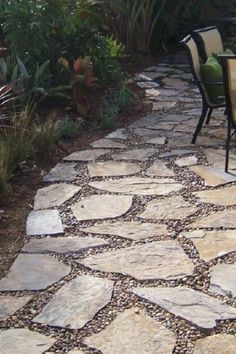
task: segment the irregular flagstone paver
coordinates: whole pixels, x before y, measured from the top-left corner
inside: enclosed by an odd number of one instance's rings
[[[145,128],[147,125],[157,123],[159,122],[161,118],[161,114],[160,114],[156,112],[155,113],[151,113],[142,118],[135,121],[129,125],[129,128]]]
[[[68,253],[75,253],[93,247],[101,246],[109,244],[107,242],[98,238],[88,237],[54,237],[52,238],[31,239],[23,248],[21,252],[30,253],[63,253],[61,254]]]
[[[147,73],[138,73],[140,74],[136,74],[134,78],[134,81],[152,81],[152,77],[151,79],[150,77],[145,74]],[[157,73],[156,76],[158,75]]]
[[[138,128],[134,129],[134,134],[140,136],[144,139],[146,139],[152,137],[159,137],[159,134],[157,134],[157,131],[145,128]]]
[[[167,158],[175,156],[180,156],[188,154],[192,154],[196,152],[192,150],[173,150],[169,152],[162,153],[158,156],[161,158]]]
[[[214,213],[211,214],[198,220],[191,225],[191,227],[196,228],[210,228],[208,227],[217,228],[221,227],[226,228],[235,228],[236,230],[236,209],[233,209],[229,210],[225,210]]]
[[[62,287],[54,296],[50,302],[46,305],[41,313],[32,320],[36,322],[53,326],[75,329],[83,328],[82,327],[95,316],[97,312],[107,304],[111,299],[114,282],[108,279],[95,277],[88,275],[82,275],[74,279]]]
[[[61,219],[58,211],[56,210],[35,210],[37,211],[32,211],[28,216],[27,220],[26,231],[27,235],[33,236],[34,235],[43,235],[45,234],[50,235],[64,233]]]
[[[163,162],[157,159],[153,163],[147,170],[146,174],[150,176],[164,176],[171,177],[175,176],[174,172],[172,171],[168,168],[166,166]]]
[[[150,129],[155,130],[153,131],[164,130],[171,131],[174,127],[176,123],[177,122],[169,122],[159,121],[161,122],[150,124],[152,125],[148,125],[147,128]]]
[[[43,181],[48,182],[60,182],[73,181],[77,178],[78,174],[78,172],[76,169],[77,166],[76,163],[59,163],[52,169],[51,169],[49,173],[45,176],[44,175]]]
[[[76,151],[63,159],[66,161],[93,161],[97,159],[99,157],[110,152],[110,150],[106,149],[94,149],[90,150]]]
[[[104,354],[116,353],[117,354],[135,354],[139,353],[154,354],[160,353],[171,354],[175,346],[176,338],[174,334],[163,326],[161,324],[145,314],[144,311],[134,308],[125,311],[117,316],[115,320],[108,325],[104,330],[85,339],[85,343],[90,346],[100,350]]]
[[[156,138],[147,139],[146,142],[151,144],[164,145],[166,141],[166,137],[154,137]]]
[[[56,282],[70,273],[70,267],[60,262],[51,256],[34,254],[35,255],[27,254],[19,254],[7,274],[4,278],[0,280],[0,291],[7,291],[30,290],[39,290],[44,289]]]
[[[169,78],[166,78],[162,79],[162,82],[167,86],[172,88],[176,90],[184,90],[190,88],[189,83],[186,82],[176,78],[167,77]]]
[[[177,104],[177,102],[175,101],[170,102],[166,101],[167,102],[153,102],[153,111],[163,110],[172,109],[170,108],[175,108]]]
[[[173,183],[173,180],[168,178],[164,179],[147,178],[137,177],[130,177],[126,178],[114,180],[98,181],[89,183],[90,186],[95,188],[105,190],[110,192],[123,193],[135,195],[137,194],[142,195],[156,195],[154,194],[165,195],[174,192],[178,191],[184,187],[181,184]]]
[[[83,351],[79,350],[75,350],[77,349],[70,351],[69,350],[68,354],[85,354]]]
[[[66,201],[73,197],[73,196],[81,190],[81,187],[76,186],[71,184],[56,184],[46,187],[42,188],[37,191],[34,202],[34,210],[42,209],[46,209],[55,207],[60,206]]]
[[[116,138],[114,139],[126,139],[127,137],[126,129],[122,128],[120,129],[118,129],[112,132],[106,136],[104,137],[110,139]]]
[[[141,168],[140,167],[137,163],[128,162],[114,161],[108,161],[104,162],[100,162],[92,163],[88,165],[88,170],[90,177],[111,176],[122,176],[135,174],[139,172],[140,172]]]
[[[155,199],[147,203],[146,210],[139,216],[146,219],[173,219],[175,220],[182,219],[196,212],[198,208],[186,201],[180,196],[171,197],[160,200],[159,199]]]
[[[208,162],[217,168],[221,168],[224,169],[225,165],[225,150],[217,149],[205,149],[205,154]],[[232,169],[236,169],[236,155],[230,151],[229,158],[230,163],[229,164],[229,168]]]
[[[18,329],[14,329],[2,330],[0,332],[0,344],[1,342],[0,353],[3,354],[42,354],[52,346],[56,341],[55,339],[49,337],[39,333],[23,328]]]
[[[85,228],[81,228],[80,231],[98,234],[114,235],[135,240],[140,240],[153,237],[162,235],[167,232],[167,226],[163,224],[150,223],[146,223],[138,221],[120,221],[113,223],[105,223]]]
[[[72,211],[77,220],[81,221],[84,220],[97,219],[114,218],[122,215],[128,211],[132,205],[132,197],[128,196],[124,196],[110,195],[103,194],[101,195],[92,195],[85,198],[79,202],[71,206]]]
[[[206,354],[206,350],[207,350],[207,354],[233,354],[235,353],[236,343],[236,338],[234,335],[226,334],[215,334],[217,335],[212,335],[202,339],[197,340],[196,344],[194,348],[193,354]]]
[[[159,84],[155,82],[148,81],[144,82],[146,81],[142,82],[137,82],[137,85],[142,89],[157,88],[160,86]]]
[[[134,288],[132,292],[143,298],[162,307],[177,316],[179,316],[196,325],[201,328],[208,329],[214,328],[216,324],[216,320],[232,319],[236,319],[236,309],[219,301],[212,297],[199,291],[183,287],[174,288],[168,287],[164,287],[160,288]]]
[[[113,141],[109,139],[100,139],[90,144],[95,148],[113,148],[118,149],[127,148],[127,145],[123,143],[118,143],[120,142]]]
[[[12,315],[18,310],[26,305],[32,298],[31,296],[23,296],[19,297],[7,295],[1,295],[0,298],[0,321],[7,319],[8,317]],[[1,347],[0,350],[1,352]]]
[[[221,189],[209,190],[201,191],[192,193],[198,198],[199,198],[200,202],[204,203],[208,203],[212,204],[225,206],[236,205],[236,185],[234,186],[226,187]]]
[[[229,294],[233,296],[234,298],[236,295],[236,264],[218,264],[212,268],[210,272],[210,285],[209,289],[212,293],[217,294],[224,295]]]
[[[126,274],[140,280],[163,279],[178,279],[188,275],[192,274],[194,267],[192,263],[183,251],[177,241],[158,241],[151,243],[133,246],[87,257],[86,259],[76,261],[90,268],[96,270]]]
[[[113,154],[112,157],[115,160],[131,160],[146,161],[149,157],[153,155],[157,152],[156,149],[152,148],[143,148],[139,149],[132,149],[122,153],[118,154]]]
[[[195,233],[187,232],[182,232],[183,235],[188,238],[191,239],[198,251],[201,259],[208,261],[228,253],[236,250],[236,234],[235,230],[226,230],[222,231],[202,231],[201,236],[200,233],[198,238]]]
[[[186,157],[176,160],[175,163],[177,166],[182,167],[195,165],[199,162],[198,161],[197,157],[193,156],[189,156],[187,157]]]
[[[214,168],[216,167],[204,166],[200,165],[198,166],[194,166],[190,168],[190,170],[198,175],[202,178],[204,179],[205,185],[206,186],[216,187],[221,185],[236,181],[236,170],[234,174],[224,173],[224,169]]]

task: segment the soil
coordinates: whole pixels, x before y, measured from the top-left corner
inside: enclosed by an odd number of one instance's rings
[[[42,176],[50,170],[58,162],[65,156],[73,151],[85,148],[89,143],[98,139],[104,136],[116,128],[125,126],[140,117],[151,111],[151,106],[145,101],[144,92],[133,83],[129,87],[136,96],[135,103],[132,107],[132,111],[124,113],[120,113],[115,126],[110,129],[105,130],[93,129],[94,125],[88,120],[78,135],[72,139],[60,141],[56,150],[53,155],[44,160],[34,159],[28,160],[20,166],[16,172],[11,184],[12,190],[9,196],[0,204],[0,279],[3,277],[13,262],[24,242],[25,234],[26,219],[28,214],[32,208],[33,200],[37,190],[42,184]],[[131,74],[137,72],[143,68],[158,62],[158,58],[145,57],[138,54],[134,60],[124,64],[126,70]],[[66,114],[65,109],[63,113],[61,107],[44,107],[41,112],[41,116],[45,116],[59,114]]]

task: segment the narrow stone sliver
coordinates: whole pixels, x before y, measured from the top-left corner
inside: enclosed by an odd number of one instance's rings
[[[204,126],[195,145],[191,145],[192,134],[201,112],[201,97],[191,81],[192,76],[185,64],[173,65],[161,63],[135,75],[134,81],[145,91],[146,97],[153,105],[153,112],[126,127],[117,129],[80,151],[75,151],[60,162],[43,178],[45,185],[37,191],[33,209],[27,217],[25,244],[5,277],[0,280],[0,354],[92,354],[96,353],[109,354],[198,354],[203,353],[230,354],[235,352],[236,318],[236,197],[236,160],[234,152],[230,152],[230,174],[224,174],[225,117],[222,109],[215,110],[209,126]]]

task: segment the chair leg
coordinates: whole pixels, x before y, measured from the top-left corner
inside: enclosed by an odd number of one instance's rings
[[[209,124],[212,112],[213,112],[213,108],[210,108],[207,115],[206,124],[207,126]]]
[[[207,106],[203,104],[201,116],[200,117],[195,131],[193,135],[192,142],[190,143],[195,144],[196,140],[198,135],[201,130],[203,124],[208,110],[208,107]]]
[[[226,146],[225,164],[225,172],[228,172],[229,158],[230,141],[230,135],[231,131],[230,126],[228,123],[227,131]]]

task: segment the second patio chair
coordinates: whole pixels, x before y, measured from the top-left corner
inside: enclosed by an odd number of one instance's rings
[[[221,35],[219,31],[216,26],[210,26],[212,27],[208,27],[201,29],[196,30],[192,32],[193,37],[197,45],[201,59],[205,63],[209,57],[213,54],[217,54],[216,55],[224,53],[224,49]]]
[[[197,46],[193,38],[189,34],[179,43],[184,46],[185,50],[187,51],[189,62],[194,80],[198,87],[202,98],[202,110],[201,115],[197,124],[192,140],[193,145],[196,141],[197,137],[200,132],[202,127],[205,120],[208,125],[213,109],[215,108],[224,107],[225,103],[224,97],[219,97],[216,103],[212,101],[206,89],[207,85],[215,86],[216,85],[223,85],[223,81],[219,82],[211,82],[203,81],[201,77],[201,71],[200,73],[201,66],[199,54]]]

